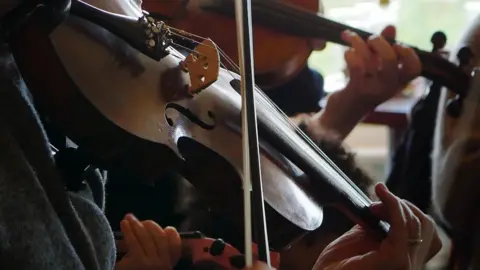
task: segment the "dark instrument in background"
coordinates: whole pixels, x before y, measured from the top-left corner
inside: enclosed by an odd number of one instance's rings
[[[167,171],[176,171],[190,181],[211,205],[211,210],[229,219],[231,226],[216,234],[242,251],[245,247],[242,240],[243,220],[242,189],[241,104],[239,76],[220,68],[219,52],[212,41],[204,40],[186,58],[175,50],[176,40],[188,38],[188,34],[176,30],[128,5],[121,7],[126,13],[122,16],[106,12],[79,1],[65,2],[61,4],[26,2],[11,13],[5,23],[11,31],[6,33],[17,65],[41,112],[49,116],[53,123],[75,142],[92,163],[105,168],[120,167],[143,174],[143,179],[151,179]],[[323,152],[289,121],[259,89],[254,90],[260,148],[260,164],[268,224],[269,244],[276,250],[285,248],[308,232],[320,227],[323,215],[321,206],[334,206],[382,238],[387,234],[389,226],[372,215],[368,208],[371,202]],[[424,73],[464,94],[470,78],[448,62],[425,52],[419,51],[425,66],[435,63],[434,69]],[[346,27],[323,19],[332,36],[339,36]],[[112,60],[112,55],[124,57],[122,66]],[[321,196],[311,190],[325,191]],[[298,181],[306,175],[307,181]]]
[[[437,82],[433,81],[430,84],[429,89],[413,108],[411,114],[411,120],[409,126],[400,143],[396,149],[392,169],[387,179],[387,185],[392,192],[401,197],[413,203],[423,211],[427,212],[431,205],[432,184],[431,177],[433,142],[439,101],[440,100],[442,85]],[[448,54],[443,49],[446,43],[446,35],[442,32],[435,32],[432,36],[431,41],[433,46],[432,53],[437,54],[442,57],[448,58]],[[461,111],[459,107],[450,106],[450,115],[458,117]],[[459,66],[463,70],[462,60]],[[464,50],[469,50],[467,46]]]

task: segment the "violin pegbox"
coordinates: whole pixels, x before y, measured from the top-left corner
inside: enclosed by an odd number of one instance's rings
[[[203,42],[196,46],[194,50],[180,63],[182,70],[189,73],[190,84],[188,87],[188,93],[192,96],[199,93],[216,81],[219,75],[220,63],[219,51],[218,51],[217,47],[213,41],[209,39],[205,39]]]

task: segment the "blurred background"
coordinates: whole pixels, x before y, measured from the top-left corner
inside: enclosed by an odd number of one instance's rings
[[[443,31],[447,36],[448,40],[446,50],[452,50],[457,46],[465,29],[473,20],[480,10],[480,0],[400,0],[392,1],[370,0],[322,0],[325,10],[325,16],[336,21],[374,33],[380,33],[383,28],[390,24],[397,27],[397,40],[424,50],[431,51],[432,45],[429,40],[435,31]],[[391,134],[392,128],[381,124],[360,124],[347,139],[346,143],[356,155],[358,163],[373,177],[378,181],[384,181],[387,175],[390,158],[394,144]],[[329,43],[324,51],[313,53],[309,60],[310,67],[321,72],[325,79],[325,90],[329,92],[338,91],[344,87],[346,79],[344,73],[345,64],[343,59],[344,47]],[[450,243],[443,234],[444,247],[441,252],[428,264],[427,269],[443,269],[445,262],[449,255]],[[416,89],[421,92],[424,89]]]
[[[448,41],[446,49],[451,50],[456,46],[466,27],[480,11],[480,0],[394,0],[390,1],[372,0],[322,0],[325,10],[325,16],[336,21],[375,33],[380,33],[385,26],[391,24],[397,27],[397,40],[410,45],[429,51],[433,48],[429,40],[435,31],[442,31],[447,35]],[[378,180],[384,180],[388,165],[388,157],[390,140],[388,127],[380,125],[362,124],[356,128],[347,140],[347,144],[357,153],[358,160],[367,171]],[[344,64],[343,54],[345,47],[329,43],[324,51],[314,52],[309,60],[310,67],[319,71],[325,76],[325,90],[330,92],[339,90],[345,85]]]

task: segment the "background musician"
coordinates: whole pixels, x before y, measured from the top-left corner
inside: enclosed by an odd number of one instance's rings
[[[447,106],[455,97],[454,93],[445,88],[442,90],[438,105],[432,156],[432,209],[438,218],[438,222],[443,225],[452,242],[452,252],[448,269],[480,269],[480,216],[477,208],[480,191],[478,167],[480,163],[479,147],[480,129],[480,120],[477,100],[480,92],[479,87],[472,87],[465,99],[462,112],[459,117],[455,117],[450,114]],[[480,58],[480,17],[476,17],[464,31],[458,45],[452,53],[452,57],[458,57],[461,66],[466,73],[471,73],[478,66]]]

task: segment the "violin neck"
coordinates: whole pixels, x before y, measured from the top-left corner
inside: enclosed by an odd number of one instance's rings
[[[319,38],[343,45],[347,45],[341,38],[340,33],[344,30],[348,29],[358,34],[363,37],[367,38],[372,34],[352,27],[349,27],[327,19],[312,12],[277,0],[252,0],[252,18],[254,23],[260,25],[285,33],[301,37],[314,38]],[[232,16],[234,15],[232,0],[201,0],[201,7],[202,9],[225,15]]]
[[[368,32],[330,20],[317,14],[277,0],[252,0],[252,19],[255,24],[261,25],[284,33],[307,38],[316,38],[321,39],[341,45],[349,46],[341,37],[341,33],[346,30],[354,32],[364,39],[367,39],[373,34]],[[423,65],[422,76],[437,82],[442,85],[459,94],[464,96],[468,85],[469,79],[468,75],[463,73],[457,66],[437,55],[409,46],[415,50]],[[205,10],[229,16],[234,16],[234,4],[232,0],[201,0],[201,8]],[[391,44],[398,43],[394,40],[389,40]]]

